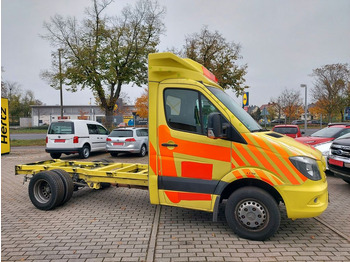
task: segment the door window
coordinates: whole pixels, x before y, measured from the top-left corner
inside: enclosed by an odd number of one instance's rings
[[[108,135],[109,132],[102,126],[98,125],[97,124],[97,129],[99,134],[104,135]]]
[[[87,124],[88,128],[89,134],[93,134],[94,136],[94,134],[98,134],[98,130],[96,125],[92,124]]]
[[[165,111],[166,119],[168,124],[171,128],[183,131],[200,134],[207,135],[208,118],[209,114],[214,112],[218,112],[215,106],[203,95],[198,92],[193,90],[181,89],[166,89],[164,92],[164,97]]]

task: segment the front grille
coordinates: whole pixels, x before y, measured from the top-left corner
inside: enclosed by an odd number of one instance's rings
[[[332,155],[340,156],[343,157],[350,158],[350,146],[345,146],[334,144],[331,147],[331,151]]]

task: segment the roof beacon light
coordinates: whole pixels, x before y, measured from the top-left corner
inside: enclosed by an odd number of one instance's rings
[[[216,83],[218,83],[218,80],[215,75],[208,70],[208,69],[203,66],[202,67],[204,76],[208,78],[210,80]]]

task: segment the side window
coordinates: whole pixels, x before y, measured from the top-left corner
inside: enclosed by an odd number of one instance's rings
[[[92,124],[87,124],[88,128],[89,134],[98,134],[98,130],[96,125]]]
[[[170,127],[174,129],[195,133],[207,135],[208,119],[209,114],[215,112],[219,112],[213,104],[203,95],[198,92],[193,90],[179,89],[166,89],[164,92],[164,97],[165,111],[167,122]]]
[[[350,132],[350,128],[345,128],[347,129],[342,130],[338,136],[339,137],[346,134]]]
[[[98,133],[102,135],[108,135],[108,132],[103,126],[97,125]]]
[[[201,133],[201,129],[199,111],[198,105],[199,97],[198,92],[192,90],[180,89],[166,89],[164,92],[164,99],[166,118],[169,126],[175,129],[197,133]]]
[[[136,135],[139,137],[143,136],[142,135],[142,133],[140,129],[136,130]]]

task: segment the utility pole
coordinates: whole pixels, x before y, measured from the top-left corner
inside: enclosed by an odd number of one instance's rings
[[[63,119],[63,99],[62,82],[62,74],[61,57],[61,53],[63,50],[61,47],[59,50],[58,48],[59,56],[59,75],[60,91],[60,107],[61,115],[61,119]]]
[[[305,117],[304,121],[304,125],[305,131],[306,133],[307,127],[307,109],[308,111],[307,102],[307,85],[305,84],[301,84],[300,86],[301,88],[305,88],[305,106],[304,119]]]

